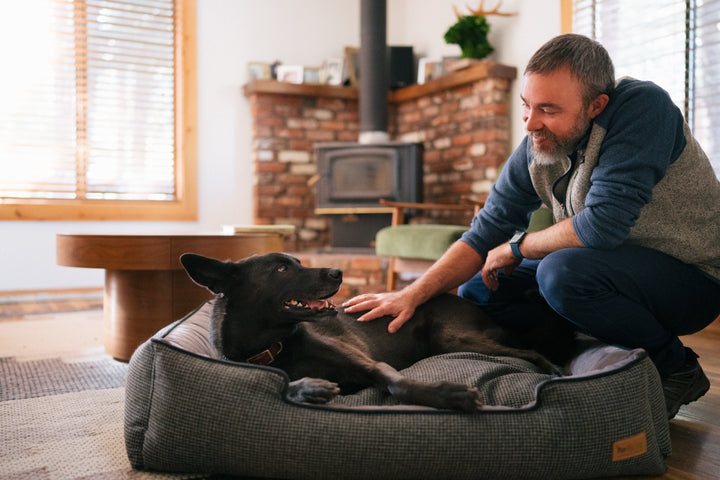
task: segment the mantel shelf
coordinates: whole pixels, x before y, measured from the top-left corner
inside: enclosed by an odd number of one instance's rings
[[[399,103],[432,94],[487,78],[498,78],[512,80],[517,77],[517,68],[499,64],[489,61],[482,61],[475,65],[431,80],[423,84],[410,86],[389,92],[389,101],[393,103]],[[295,84],[286,82],[264,79],[258,79],[243,85],[244,96],[260,93],[267,94],[292,95],[357,99],[359,90],[355,87],[351,87],[316,84]]]
[[[243,90],[245,96],[249,96],[253,94],[268,94],[291,95],[341,98],[348,99],[358,99],[358,89],[354,87],[350,87],[320,84],[297,84],[281,81],[266,79],[256,79],[244,85]]]

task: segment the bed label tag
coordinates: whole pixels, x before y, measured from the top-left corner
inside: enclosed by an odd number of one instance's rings
[[[647,440],[645,431],[641,433],[615,442],[613,444],[613,454],[612,459],[614,462],[627,459],[641,455],[647,452]]]

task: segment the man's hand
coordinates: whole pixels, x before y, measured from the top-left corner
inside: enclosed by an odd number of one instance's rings
[[[367,311],[357,320],[362,321],[370,321],[386,315],[395,317],[388,326],[388,332],[393,333],[399,330],[412,316],[419,305],[440,293],[450,291],[471,278],[478,272],[482,265],[482,258],[467,244],[461,241],[456,241],[439,260],[435,263],[418,279],[402,290],[384,293],[360,295],[347,301],[343,305],[348,313]]]
[[[388,332],[393,333],[400,329],[401,326],[411,318],[417,306],[411,299],[411,295],[404,290],[384,293],[360,295],[349,300],[344,303],[345,311],[351,313],[355,312],[368,311],[357,319],[360,321],[370,321],[388,315],[395,317],[390,323],[388,327]]]
[[[509,243],[504,243],[488,252],[487,258],[482,269],[482,275],[483,281],[488,288],[493,291],[497,290],[499,286],[498,277],[498,270],[502,268],[507,276],[511,275],[515,268],[521,263],[521,259],[519,259],[513,254]]]
[[[583,247],[582,243],[575,233],[572,223],[572,218],[567,218],[549,227],[539,231],[527,234],[520,247],[523,257],[530,259],[541,259],[551,253],[561,249]],[[498,287],[497,271],[502,268],[508,277],[521,262],[512,252],[509,243],[503,243],[489,252],[482,270],[482,277],[485,284],[490,290],[496,291]]]

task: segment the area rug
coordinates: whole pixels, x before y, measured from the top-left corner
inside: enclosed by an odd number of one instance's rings
[[[89,356],[65,355],[51,358],[0,358],[0,478],[7,480],[139,479],[202,479],[219,478],[203,475],[175,475],[137,471],[131,468],[126,455],[123,432],[125,384],[127,373],[127,365],[114,360],[109,356],[101,353]]]
[[[87,289],[75,289],[44,291],[37,292],[33,291],[0,292],[0,320],[17,319],[30,315],[84,311],[94,309],[102,309],[103,303],[103,289],[89,288]]]

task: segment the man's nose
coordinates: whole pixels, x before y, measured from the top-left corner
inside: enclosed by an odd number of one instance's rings
[[[525,114],[524,123],[525,121],[525,126],[526,130],[530,132],[532,131],[541,130],[543,127],[542,121],[541,121],[539,116],[536,111],[532,109],[528,109]]]

